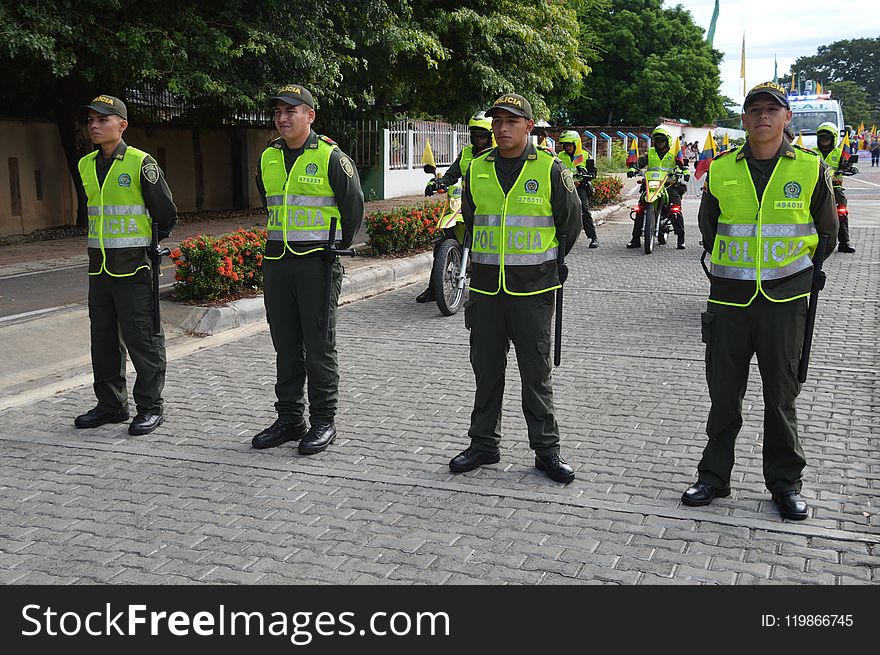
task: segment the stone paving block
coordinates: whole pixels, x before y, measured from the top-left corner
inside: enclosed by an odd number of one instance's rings
[[[716,585],[720,584],[729,585],[734,584],[736,580],[736,573],[729,571],[715,571],[699,569],[690,566],[684,565],[677,568],[674,575],[676,579],[687,581],[691,580],[699,582],[703,584],[712,584]]]

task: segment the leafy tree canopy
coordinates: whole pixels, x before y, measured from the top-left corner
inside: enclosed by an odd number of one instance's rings
[[[683,118],[698,125],[726,115],[723,99],[719,94],[721,53],[711,48],[705,40],[703,30],[693,22],[691,14],[679,5],[664,9],[662,0],[602,0],[585,5],[578,18],[582,26],[588,26],[598,39],[595,46],[600,52],[600,61],[591,64],[593,72],[580,96],[564,109],[572,123],[591,124],[652,124],[660,117]]]
[[[880,104],[880,37],[837,41],[828,45],[819,46],[815,55],[797,58],[790,69],[800,76],[802,71],[805,79],[812,79],[820,82],[824,85],[846,80],[853,82],[862,88],[872,102]]]

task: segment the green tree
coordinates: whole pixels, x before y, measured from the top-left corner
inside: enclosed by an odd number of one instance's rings
[[[876,112],[873,111],[867,95],[862,87],[855,82],[844,80],[829,85],[832,96],[840,101],[844,116],[845,123],[849,124],[855,127],[864,122],[869,124],[876,119]]]
[[[702,29],[694,23],[691,14],[680,5],[664,9],[662,0],[603,0],[588,4],[579,16],[582,26],[587,24],[600,40],[595,46],[600,50],[599,61],[590,61],[593,71],[582,94],[565,109],[571,121],[583,124],[652,124],[660,117],[683,118],[695,124],[704,124],[726,114],[722,98],[719,94],[721,53],[706,43]]]
[[[862,88],[873,103],[880,103],[880,48],[880,37],[837,41],[827,45],[820,46],[815,55],[797,58],[791,68],[800,77],[803,72],[803,79],[813,79],[825,85],[846,80],[853,82]],[[786,78],[790,82],[791,76]]]

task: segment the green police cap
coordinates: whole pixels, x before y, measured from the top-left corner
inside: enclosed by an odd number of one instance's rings
[[[786,91],[783,87],[773,82],[764,82],[752,87],[744,98],[743,109],[756,97],[762,94],[769,95],[781,105],[787,109],[790,108],[790,105]]]
[[[296,84],[289,84],[278,89],[277,94],[271,99],[274,101],[279,100],[293,106],[304,104],[314,109],[315,103],[312,95],[307,89],[300,85]]]
[[[486,116],[492,117],[498,113],[498,110],[505,110],[515,115],[524,117],[528,119],[533,119],[532,109],[529,102],[523,96],[511,93],[503,95],[496,100],[491,108],[486,112]]]
[[[127,109],[124,103],[116,97],[102,94],[93,99],[90,104],[83,106],[83,109],[88,110],[90,109],[104,115],[117,115],[126,120],[127,120]]]

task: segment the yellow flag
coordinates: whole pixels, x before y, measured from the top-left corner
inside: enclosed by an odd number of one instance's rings
[[[435,160],[429,140],[426,136],[426,141],[425,146],[421,160],[422,164],[426,164],[430,165],[436,169],[436,164]]]
[[[802,138],[801,132],[799,131],[797,138],[795,142],[795,145],[802,147],[804,147],[804,144]]]
[[[858,130],[858,134],[860,134],[860,135],[864,133],[864,122],[860,123]]]
[[[821,83],[817,82],[816,89],[816,93],[818,94],[822,93],[822,87]]]
[[[730,148],[729,135],[726,131],[723,137],[723,146],[722,150],[726,151]]]
[[[741,61],[741,70],[740,75],[743,81],[743,95],[746,95],[746,69],[745,40],[744,33],[743,36],[742,44]]]

